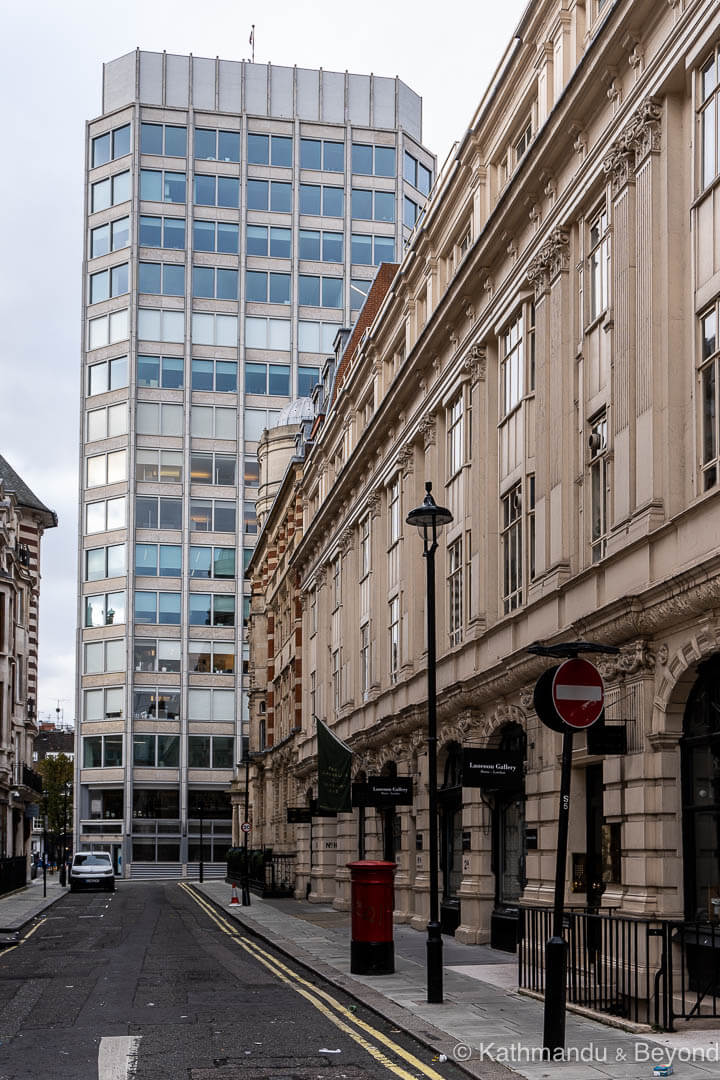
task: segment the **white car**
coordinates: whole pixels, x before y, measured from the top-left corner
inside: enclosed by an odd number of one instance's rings
[[[91,888],[104,889],[111,892],[115,890],[115,883],[114,872],[110,853],[103,851],[94,851],[92,852],[79,852],[74,855],[69,874],[70,890],[74,892],[82,888]]]

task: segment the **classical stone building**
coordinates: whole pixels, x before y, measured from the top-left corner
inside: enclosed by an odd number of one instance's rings
[[[304,458],[302,473],[303,534],[287,561],[286,574],[303,589],[301,726],[283,763],[297,792],[317,793],[315,713],[353,748],[355,775],[395,772],[415,778],[414,804],[383,815],[371,810],[315,820],[312,857],[308,858],[308,828],[298,829],[298,892],[345,907],[349,898],[346,862],[358,854],[359,829],[368,854],[393,854],[397,861],[396,919],[423,928],[428,916],[425,589],[421,542],[404,518],[422,499],[426,480],[453,516],[437,555],[442,913],[445,925],[466,942],[485,942],[523,904],[544,904],[552,899],[558,801],[560,736],[542,726],[533,708],[532,687],[549,662],[527,653],[530,644],[581,638],[619,647],[619,655],[603,660],[608,720],[625,722],[628,753],[596,755],[583,734],[574,741],[567,902],[631,915],[706,916],[720,891],[717,834],[720,812],[716,743],[720,729],[720,408],[718,195],[720,180],[717,5],[708,0],[537,1],[529,6],[499,70],[443,174],[369,331],[346,348],[329,407]],[[524,758],[524,779],[506,793],[462,788],[460,749],[467,746],[503,748]]]
[[[38,613],[40,578],[40,543],[44,531],[57,525],[56,515],[41,502],[4,458],[0,456],[0,893],[24,883],[26,868],[12,861],[29,857],[33,809],[40,800],[42,780],[32,767],[35,736],[37,732]]]

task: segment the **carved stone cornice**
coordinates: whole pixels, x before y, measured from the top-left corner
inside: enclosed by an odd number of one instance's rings
[[[661,144],[662,105],[657,98],[647,97],[633,113],[625,127],[613,144],[603,163],[603,169],[610,177],[613,195],[617,195],[626,184],[633,182],[635,173],[640,165],[650,153],[659,153]]]
[[[404,477],[413,474],[415,452],[413,443],[408,441],[401,449],[397,458],[397,464]]]
[[[354,543],[354,529],[351,527],[346,527],[340,535],[339,540],[339,544],[341,552],[345,557],[353,549]]]
[[[622,647],[620,654],[603,656],[597,661],[597,665],[604,679],[611,680],[620,677],[644,672],[649,675],[654,675],[656,663],[656,657],[647,640],[641,639]]]
[[[568,271],[570,263],[569,247],[570,245],[568,232],[563,228],[559,227],[554,229],[537,254],[531,261],[527,271],[527,278],[534,285],[536,296],[541,296],[549,290],[550,285],[560,274]]]
[[[425,451],[435,444],[437,435],[437,419],[435,413],[430,413],[422,419],[419,426],[419,431],[423,439]]]
[[[487,363],[487,349],[485,345],[475,342],[468,350],[463,358],[462,364],[462,368],[470,377],[473,382],[485,379]]]

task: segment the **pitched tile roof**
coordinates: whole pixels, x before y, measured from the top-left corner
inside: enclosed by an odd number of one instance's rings
[[[57,525],[57,517],[54,511],[50,510],[33,492],[9,464],[5,458],[0,455],[0,478],[6,490],[15,495],[17,502],[20,506],[40,512],[47,517],[46,525],[51,527]]]

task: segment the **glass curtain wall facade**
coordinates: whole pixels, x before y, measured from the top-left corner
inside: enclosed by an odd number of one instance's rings
[[[421,144],[421,100],[399,80],[136,52],[104,66],[103,114],[87,125],[78,632],[76,837],[79,846],[107,848],[120,874],[183,876],[199,861],[201,818],[205,862],[222,862],[230,837],[229,785],[240,760],[246,727],[247,651],[243,632],[250,598],[242,577],[256,534],[257,440],[291,399],[310,394],[338,329],[353,323],[380,262],[400,261],[410,229],[402,213],[406,198],[423,205],[435,176],[435,159]]]

